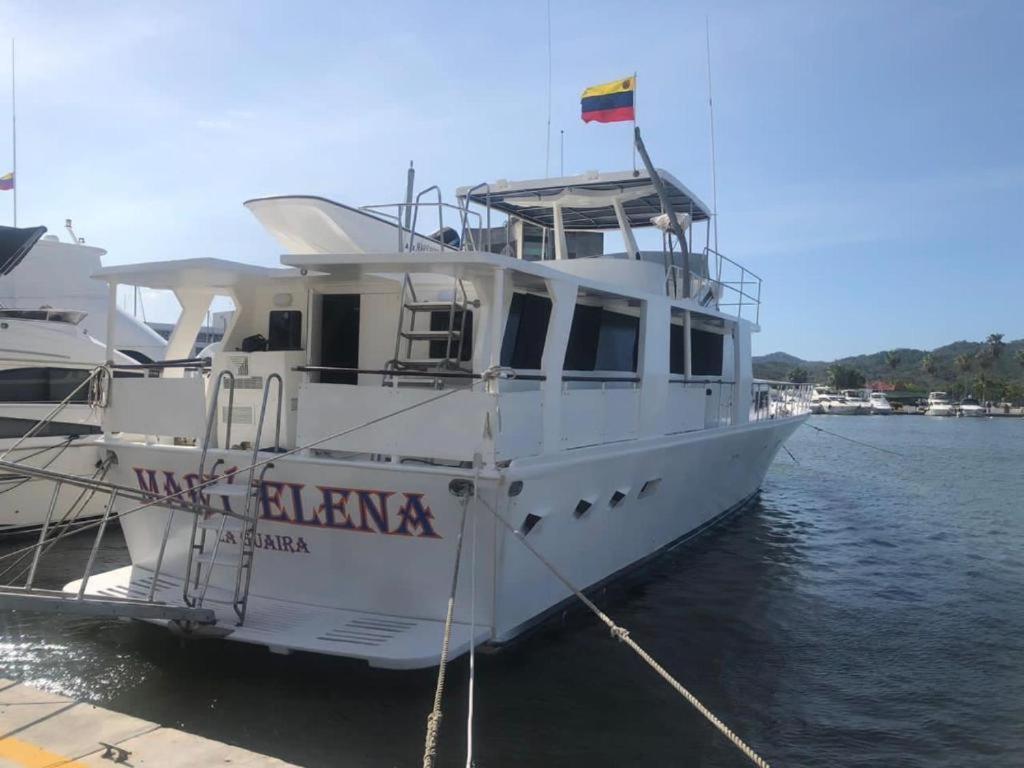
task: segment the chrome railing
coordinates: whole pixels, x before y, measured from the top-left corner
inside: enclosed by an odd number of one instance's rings
[[[755,380],[751,387],[751,421],[759,421],[809,413],[811,398],[814,387],[810,384],[799,384],[791,382],[760,380]]]
[[[747,319],[759,322],[762,279],[742,265],[710,248],[705,248],[703,253],[707,263],[708,275],[690,272],[690,296],[704,306],[716,308],[743,320],[745,310]],[[666,293],[673,298],[683,298],[682,286],[684,277],[682,268],[673,264],[666,276]]]
[[[468,241],[472,242],[471,229],[468,225],[469,216],[476,217],[478,228],[482,225],[483,217],[478,211],[464,210],[461,206],[441,201],[440,189],[435,186],[421,191],[413,202],[390,203],[361,206],[360,210],[371,213],[394,224],[397,228],[399,252],[423,250],[422,245],[426,243],[436,246],[438,251],[449,250],[466,250]],[[460,243],[458,247],[453,247],[431,237],[416,232],[420,208],[436,208],[438,217],[437,222],[437,234],[442,236],[445,228],[444,212],[448,210],[456,212],[458,216]],[[421,201],[422,196],[435,190],[438,196],[438,200]],[[408,226],[405,225],[407,212],[412,223]]]

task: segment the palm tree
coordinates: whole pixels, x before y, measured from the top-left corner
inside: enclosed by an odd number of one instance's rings
[[[885,361],[887,366],[894,371],[899,365],[901,361],[901,356],[897,351],[893,350],[885,353]]]
[[[969,371],[973,365],[973,358],[966,354],[960,354],[954,360],[954,367],[961,373]]]
[[[988,370],[987,369],[991,367],[995,361],[996,356],[990,347],[986,349],[979,351],[975,356],[980,368]]]
[[[936,367],[933,356],[929,353],[924,356],[921,361],[921,367],[924,372],[930,375],[935,373]],[[1024,366],[1024,354],[1021,354],[1021,365]],[[1024,353],[1024,349],[1020,351]]]
[[[1000,333],[993,333],[988,335],[985,343],[993,359],[999,359],[1005,345],[1003,341],[1004,334]]]

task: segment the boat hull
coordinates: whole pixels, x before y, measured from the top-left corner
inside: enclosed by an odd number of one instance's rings
[[[302,650],[361,658],[377,666],[408,668],[436,665],[464,504],[449,491],[453,478],[476,481],[479,498],[465,500],[466,528],[454,620],[453,655],[466,651],[471,642],[505,643],[542,620],[567,598],[565,588],[508,528],[524,530],[526,541],[573,583],[585,589],[615,578],[680,540],[700,532],[756,494],[778,449],[806,417],[799,416],[634,442],[579,449],[474,475],[465,469],[292,457],[276,460],[259,492],[259,525],[246,623],[238,627],[230,604],[237,574],[232,567],[213,568],[206,604],[217,612],[216,634],[281,650]],[[154,506],[121,519],[133,566],[91,578],[87,589],[92,594],[142,596],[148,589],[169,512]],[[111,444],[118,457],[115,482],[137,486],[154,496],[188,487],[196,458],[195,449]],[[176,512],[157,589],[158,599],[180,603],[193,516]],[[223,457],[228,467],[246,462],[245,453],[211,451],[211,462]],[[237,543],[222,535],[222,559],[237,558]],[[207,500],[212,506],[239,501],[234,497]]]
[[[44,480],[27,481],[13,472],[4,470],[0,475],[0,536],[25,534],[39,529],[47,518],[54,490],[54,483]],[[95,442],[88,438],[68,444],[68,439],[61,437],[28,439],[6,456],[5,461],[87,478],[94,476],[100,455]],[[95,518],[103,513],[107,497],[103,494],[90,495],[71,485],[63,485],[58,495],[51,523],[83,522]],[[0,440],[0,456],[18,441],[12,439]],[[67,515],[74,505],[73,519]]]

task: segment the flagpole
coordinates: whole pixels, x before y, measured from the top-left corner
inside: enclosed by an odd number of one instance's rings
[[[547,109],[546,136],[545,163],[545,177],[549,177],[551,133],[552,97],[552,45],[551,22],[551,5],[550,0],[548,0],[547,5]]]
[[[11,40],[11,72],[12,76],[11,83],[12,129],[12,145],[13,203],[13,225],[17,227],[17,199],[19,180],[17,172],[16,131],[16,102],[15,79],[15,41],[13,37]]]
[[[709,19],[706,15],[706,42],[707,64],[708,95],[709,109],[710,137],[712,184],[712,213],[714,241],[714,246],[716,253],[718,250],[718,224],[717,201],[717,183],[715,137],[715,126],[712,93],[710,35]]]
[[[633,133],[635,136],[637,124],[636,119],[638,85],[637,72],[634,70],[633,81],[633,123],[634,129]],[[638,176],[639,174],[637,167],[637,150],[635,141],[631,141],[632,146],[633,168],[633,173],[634,177]]]

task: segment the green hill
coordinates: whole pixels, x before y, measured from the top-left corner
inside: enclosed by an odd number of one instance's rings
[[[987,400],[1001,400],[1024,401],[1024,339],[1004,342],[1001,338],[997,341],[959,341],[931,350],[902,348],[837,359],[831,362],[803,360],[783,352],[753,357],[754,376],[761,378],[789,381],[796,370],[802,369],[810,382],[830,382],[837,373],[841,376],[851,371],[864,377],[866,382],[883,382],[895,385],[898,390],[926,392],[940,388],[958,396],[968,393]]]

